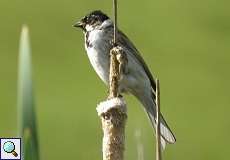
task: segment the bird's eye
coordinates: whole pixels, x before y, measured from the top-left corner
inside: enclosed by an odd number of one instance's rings
[[[95,17],[95,21],[99,21],[99,18],[97,17]]]
[[[88,21],[88,17],[84,17],[82,20],[83,22],[87,22]]]

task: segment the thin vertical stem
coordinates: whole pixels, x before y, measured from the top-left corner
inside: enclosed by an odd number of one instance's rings
[[[117,41],[117,0],[113,0],[113,10],[114,14],[113,12],[114,16],[114,45],[116,45]]]
[[[118,80],[119,74],[118,72],[119,68],[119,64],[116,57],[116,54],[118,54],[113,48],[110,52],[110,67],[109,84],[109,98],[113,98],[118,96]],[[117,38],[117,0],[113,0],[113,6],[114,22],[114,36],[113,43],[114,47],[116,46]]]
[[[158,78],[156,81],[156,160],[162,160],[161,149],[161,137],[160,132],[161,134],[160,127],[160,83]]]

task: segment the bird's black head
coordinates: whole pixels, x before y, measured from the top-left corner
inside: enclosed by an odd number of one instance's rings
[[[109,17],[101,11],[99,10],[95,10],[97,11],[94,11],[90,13],[81,19],[81,20],[74,24],[74,28],[75,27],[81,28],[86,31],[87,30],[87,26],[90,27],[94,28],[101,25],[105,20],[109,19]]]

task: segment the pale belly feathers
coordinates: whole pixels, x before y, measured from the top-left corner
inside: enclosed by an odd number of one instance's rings
[[[89,43],[89,45],[88,47],[86,42],[85,44],[86,44],[85,46],[87,53],[89,59],[91,64],[98,75],[103,81],[104,83],[108,84],[109,78],[109,54],[110,46],[102,46],[102,44],[106,44],[109,45],[108,42],[106,43],[103,41],[109,41],[104,38],[101,38],[105,36],[103,36],[103,32],[101,30],[97,30],[95,31],[91,31],[88,36],[90,36],[87,38],[91,40],[87,42]],[[93,43],[95,45],[90,45]]]

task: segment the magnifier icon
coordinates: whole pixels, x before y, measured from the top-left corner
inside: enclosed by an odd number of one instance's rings
[[[14,155],[16,158],[18,155],[15,150],[15,146],[13,142],[9,141],[8,141],[3,144],[3,148],[6,153],[10,153]]]

